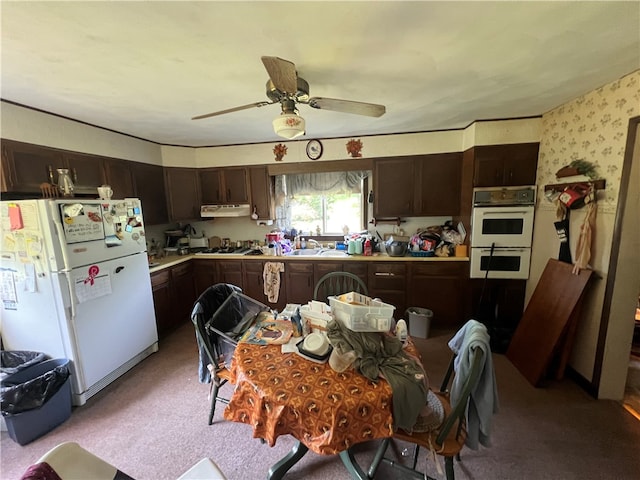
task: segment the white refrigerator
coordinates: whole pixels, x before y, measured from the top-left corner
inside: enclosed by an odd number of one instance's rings
[[[71,199],[0,201],[0,216],[2,223],[0,245],[0,292],[2,299],[0,323],[0,332],[3,350],[27,350],[43,352],[53,358],[68,358],[71,362],[71,385],[74,405],[82,405],[92,396],[159,348],[146,249],[146,240],[140,200],[131,198],[120,200],[87,200]]]

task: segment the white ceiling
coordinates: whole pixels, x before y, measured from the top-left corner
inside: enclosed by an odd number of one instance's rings
[[[277,56],[295,62],[299,75],[310,83],[310,95],[385,104],[388,112],[379,119],[298,106],[307,124],[306,138],[326,138],[423,131],[465,127],[475,120],[535,116],[640,68],[640,2],[417,2],[238,2],[11,2],[2,0],[1,98],[6,100],[162,144],[189,146],[208,146],[278,141],[270,122],[281,112],[278,104],[196,121],[190,117],[264,100],[267,75],[260,59],[262,55]]]

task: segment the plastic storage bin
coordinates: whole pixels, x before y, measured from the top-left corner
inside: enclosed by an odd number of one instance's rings
[[[10,438],[21,445],[27,444],[52,430],[70,417],[72,405],[71,400],[71,391],[68,365],[69,359],[53,359],[36,364],[3,379],[2,386],[2,411]],[[27,409],[18,413],[6,413],[10,411],[22,410],[23,405]],[[33,409],[33,404],[41,404]],[[6,400],[11,397],[11,404]]]
[[[409,333],[411,337],[416,337],[426,339],[428,337],[431,321],[433,317],[433,312],[429,309],[418,307],[410,307],[407,312],[409,327]]]
[[[344,302],[335,297],[329,297],[332,315],[344,326],[354,331],[364,332],[389,331],[391,327],[393,314],[396,307],[380,301],[371,301],[370,305],[356,305]]]

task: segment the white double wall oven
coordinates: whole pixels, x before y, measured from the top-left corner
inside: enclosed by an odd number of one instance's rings
[[[473,192],[473,202],[470,264],[471,262],[470,278],[528,279],[529,275],[535,204],[535,186],[519,186],[517,187],[498,187],[476,188]]]

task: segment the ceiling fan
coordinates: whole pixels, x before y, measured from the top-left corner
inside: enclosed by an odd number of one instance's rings
[[[193,117],[192,120],[197,120],[225,114],[256,107],[261,107],[277,103],[281,104],[282,114],[273,121],[274,131],[283,138],[293,139],[305,133],[305,119],[299,115],[295,104],[306,104],[313,108],[375,117],[379,117],[385,113],[385,106],[376,104],[322,97],[309,97],[309,83],[297,75],[295,64],[287,60],[271,56],[262,56],[261,59],[269,75],[269,79],[266,84],[266,95],[272,101],[261,101],[228,109]]]

